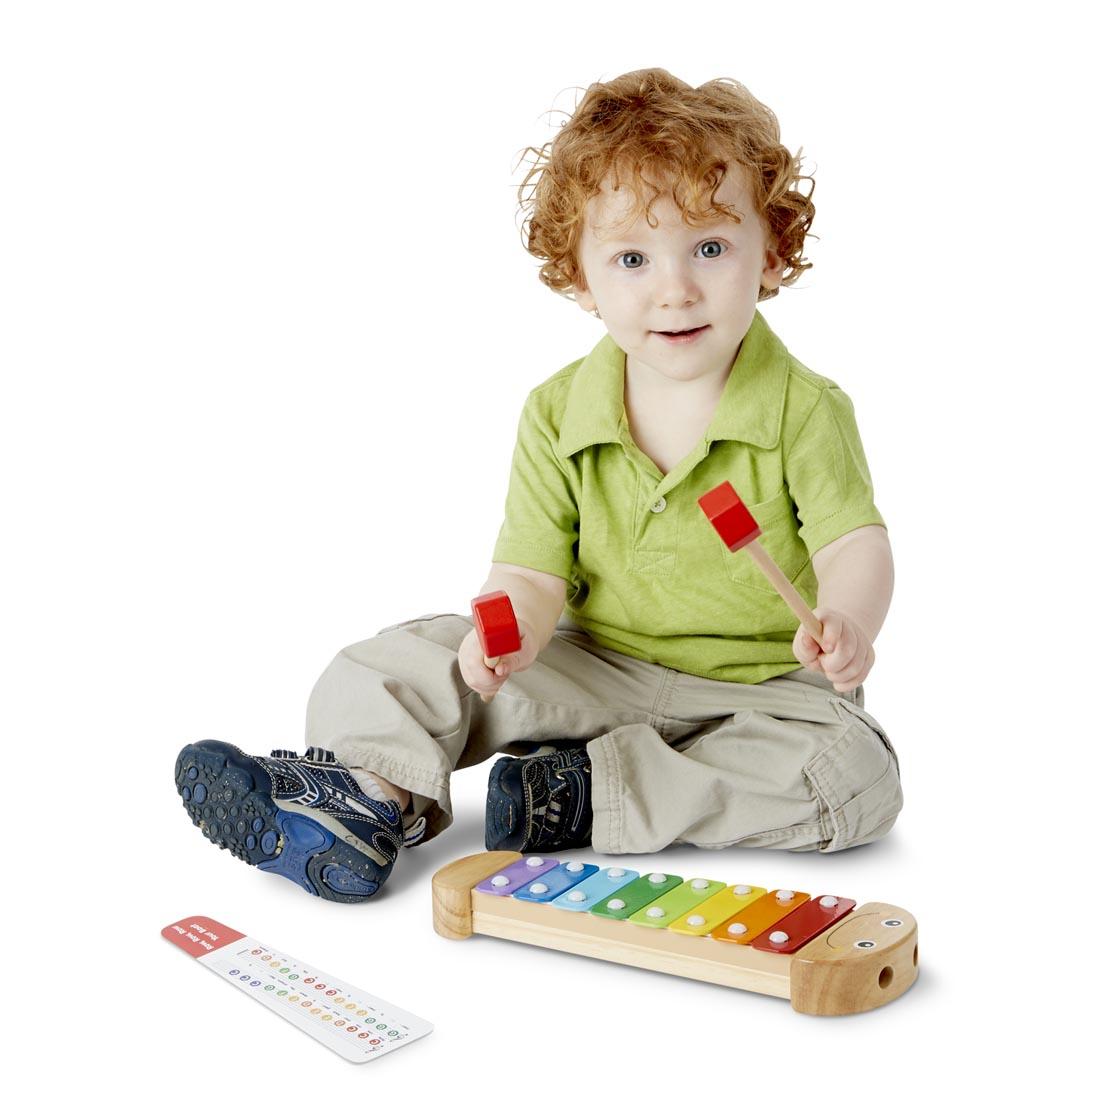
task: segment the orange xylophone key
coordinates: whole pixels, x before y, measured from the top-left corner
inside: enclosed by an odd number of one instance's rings
[[[711,933],[711,938],[720,941],[747,944],[791,912],[808,901],[810,897],[809,893],[786,890],[775,890],[756,901],[737,914],[732,922],[719,925]]]
[[[833,925],[854,908],[856,903],[853,899],[824,895],[801,906],[751,941],[754,948],[779,953],[791,953],[796,951],[827,928]]]

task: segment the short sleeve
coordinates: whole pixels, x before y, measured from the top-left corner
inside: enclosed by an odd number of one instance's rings
[[[836,386],[825,387],[787,453],[784,475],[800,522],[800,535],[811,556],[834,540],[859,527],[886,524],[874,503],[871,479],[850,399]]]
[[[569,469],[555,453],[554,444],[556,436],[544,413],[539,410],[535,392],[528,400],[521,415],[505,507],[505,517],[492,556],[492,561],[523,566],[558,576],[569,582],[573,573],[579,526],[579,514]]]

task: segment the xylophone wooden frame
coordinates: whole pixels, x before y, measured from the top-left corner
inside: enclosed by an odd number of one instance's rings
[[[526,943],[788,999],[795,1011],[815,1015],[843,1015],[875,1008],[895,1000],[913,984],[917,975],[917,925],[911,914],[895,906],[871,901],[861,906],[793,954],[772,953],[741,944],[727,943],[560,909],[544,904],[476,891],[474,886],[522,857],[519,853],[494,851],[467,856],[442,867],[433,877],[433,925],[442,937],[461,940],[475,933]],[[877,946],[867,950],[852,948],[854,941],[873,938]],[[887,928],[881,923],[889,918],[901,920],[901,927]]]

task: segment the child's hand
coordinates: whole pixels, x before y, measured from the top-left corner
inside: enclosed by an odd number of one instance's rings
[[[519,650],[501,657],[495,668],[486,667],[483,651],[476,630],[471,630],[463,640],[458,651],[460,673],[468,686],[487,699],[491,699],[511,674],[525,669],[534,663],[538,653],[537,646],[530,629],[525,622],[517,620],[521,643]]]
[[[875,657],[873,647],[860,626],[850,617],[839,611],[819,608],[814,611],[815,616],[822,625],[824,648],[820,647],[803,626],[799,627],[793,642],[794,656],[808,669],[820,672],[827,676],[838,692],[847,692],[853,690],[864,681],[874,663]]]

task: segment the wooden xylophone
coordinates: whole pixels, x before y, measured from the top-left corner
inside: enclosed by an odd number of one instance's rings
[[[839,1015],[872,1009],[896,999],[912,985],[917,975],[917,925],[911,914],[895,906],[871,901],[856,908],[854,900],[827,895],[811,899],[809,894],[662,874],[643,874],[623,868],[494,851],[469,856],[442,867],[433,877],[433,922],[439,935],[458,940],[480,933],[789,999],[795,1011],[818,1015]]]

